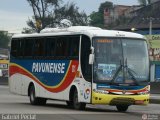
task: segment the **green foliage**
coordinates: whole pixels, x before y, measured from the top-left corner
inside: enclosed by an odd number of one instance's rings
[[[104,27],[104,23],[103,20],[104,22],[103,18],[103,14],[99,12],[92,12],[90,16],[90,23],[92,26],[99,27],[103,28]]]
[[[49,18],[48,17],[52,16],[53,12],[51,11],[53,11],[58,7],[60,2],[62,1],[60,0],[27,0],[30,5],[32,9],[34,14],[33,19],[29,19],[27,22],[28,26],[29,26],[34,30],[38,32],[40,32],[40,30],[45,28],[49,23],[48,24],[48,19],[47,21],[45,20]],[[38,26],[37,24],[38,21]]]
[[[8,48],[9,40],[10,42],[10,37],[6,34],[4,32],[0,31],[0,48]]]
[[[61,0],[27,0],[31,7],[33,11],[34,15],[32,18],[27,21],[28,26],[32,28],[33,30],[38,32],[46,27],[54,27],[58,25],[61,20],[65,18],[66,19],[70,20],[73,24],[74,25],[87,25],[88,23],[88,16],[83,12],[79,12],[79,8],[73,3],[67,3],[66,5],[60,6],[60,2],[64,2]]]
[[[36,32],[32,30],[34,29],[27,28],[23,28],[22,33],[24,34],[28,34]]]
[[[111,2],[105,1],[107,2],[101,3],[101,4],[99,8],[99,11],[97,12],[92,12],[90,16],[90,25],[102,28],[104,27],[104,11],[107,7],[107,9],[112,9],[113,7],[113,3]]]
[[[80,25],[84,26],[82,25],[87,25],[88,23],[88,17],[85,12],[81,12],[77,11],[80,9],[73,3],[68,3],[66,4],[60,8],[55,10],[55,12],[54,10],[55,15],[54,19],[56,20],[55,24],[56,24],[63,19],[67,19],[71,21],[74,26]],[[55,26],[54,23],[53,25]]]
[[[106,9],[112,9],[113,7],[113,3],[108,1],[107,1],[103,3],[102,2],[99,8],[99,13],[102,13],[103,15],[104,9],[108,8]]]

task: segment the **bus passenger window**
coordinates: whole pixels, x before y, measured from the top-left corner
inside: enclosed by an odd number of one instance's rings
[[[33,39],[25,39],[24,52],[24,56],[27,57],[32,57],[32,53],[33,43]]]
[[[56,40],[55,42],[56,39],[52,37],[53,38],[46,38],[45,49],[46,49],[46,53],[45,53],[48,58],[53,58],[55,55],[55,48]]]
[[[77,37],[71,37],[70,40],[70,48],[69,46],[70,50],[70,56],[76,58],[74,57],[78,58],[79,54],[79,43],[80,37],[79,36]]]
[[[68,41],[67,37],[59,37],[56,42],[56,56],[58,56],[64,58],[68,56],[68,51],[66,50],[70,49],[68,47]]]
[[[62,39],[60,38],[58,38],[56,42],[56,56],[61,56],[62,58],[63,54],[64,48],[63,50],[64,43]]]
[[[37,39],[36,41],[35,39],[34,48],[34,56],[43,56],[45,52],[45,43],[43,39]]]
[[[49,53],[50,50],[50,54],[48,55],[53,56],[55,55],[55,42],[56,41],[52,40],[49,42],[50,44],[47,49],[49,49],[47,53]]]
[[[15,57],[17,57],[17,51],[18,53],[17,49],[17,45],[18,41],[17,43],[18,40],[12,40],[11,45],[12,46],[11,51],[11,55]]]

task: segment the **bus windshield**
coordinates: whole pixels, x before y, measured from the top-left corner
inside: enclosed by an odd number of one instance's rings
[[[147,44],[145,40],[138,39],[120,38],[121,39],[115,38],[108,38],[102,37],[100,38],[94,38],[93,41],[93,45],[95,49],[95,54],[94,73],[94,82],[106,82],[122,84],[136,84],[144,82],[148,82],[149,78],[149,61],[147,48]]]

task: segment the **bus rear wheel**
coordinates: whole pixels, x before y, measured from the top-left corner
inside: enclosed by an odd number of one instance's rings
[[[121,112],[126,112],[128,108],[128,105],[118,105],[116,106],[118,111]]]
[[[34,85],[31,85],[29,89],[29,93],[30,103],[33,105],[45,105],[46,103],[46,99],[37,97],[36,98],[35,89]]]
[[[79,110],[84,110],[86,105],[85,103],[79,102],[78,101],[78,94],[77,90],[75,90],[73,96],[73,108]]]
[[[73,102],[71,101],[66,101],[67,106],[71,108],[73,107]]]

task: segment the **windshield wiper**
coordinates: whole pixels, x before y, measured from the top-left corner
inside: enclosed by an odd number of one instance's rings
[[[124,67],[120,59],[120,65],[114,75],[112,81],[111,79],[111,84],[116,84],[115,81],[115,80],[119,73],[122,69]]]
[[[136,78],[133,74],[134,72],[136,75],[136,72],[128,67],[127,59],[126,57],[124,69],[125,67],[126,69],[129,74],[133,79],[133,80],[135,83],[135,84],[139,85],[139,83]],[[132,74],[132,72],[133,72],[133,73]]]
[[[120,65],[114,75],[112,81],[111,79],[111,84],[129,84],[124,82],[125,83],[117,83],[115,82],[116,78],[121,70],[124,69],[122,70],[126,69],[127,73],[129,73],[129,74],[132,78],[135,84],[138,85],[139,85],[139,83],[136,78],[133,74],[134,72],[136,75],[136,72],[129,68],[127,63],[127,59],[126,57],[125,64],[124,66],[123,64],[120,59]],[[127,78],[123,78],[124,80]],[[124,77],[126,77],[125,75]],[[123,74],[124,74],[124,73],[123,72]]]

